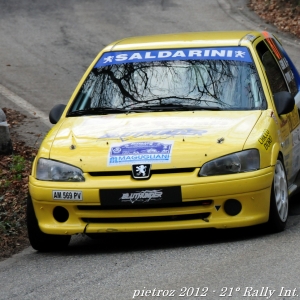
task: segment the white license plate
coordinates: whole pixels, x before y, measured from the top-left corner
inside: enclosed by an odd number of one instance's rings
[[[82,191],[76,191],[58,190],[52,190],[53,200],[75,200],[79,201],[83,200],[82,193]]]

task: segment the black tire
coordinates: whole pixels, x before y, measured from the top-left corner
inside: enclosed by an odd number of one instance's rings
[[[67,247],[70,241],[71,237],[70,235],[52,235],[43,233],[40,229],[38,223],[34,210],[30,194],[27,199],[27,227],[29,240],[32,247],[36,250],[45,252],[48,251],[52,251],[61,250]]]
[[[271,232],[275,233],[283,231],[285,229],[288,218],[289,201],[286,174],[283,163],[281,158],[279,157],[276,162],[273,182],[272,185],[270,205],[268,227]]]

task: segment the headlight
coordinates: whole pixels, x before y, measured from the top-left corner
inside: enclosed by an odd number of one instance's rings
[[[85,181],[85,178],[83,176],[82,172],[79,168],[63,163],[56,161],[40,158],[38,161],[37,165],[37,169],[36,176],[38,180],[55,181],[63,181],[74,182]]]
[[[259,151],[256,149],[247,150],[235,153],[225,156],[219,158],[206,163],[202,167],[198,175],[201,176],[208,176],[219,175],[232,174],[244,172],[248,172],[258,170],[260,166],[260,162]]]

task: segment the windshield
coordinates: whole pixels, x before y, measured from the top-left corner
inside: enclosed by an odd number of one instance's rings
[[[211,59],[198,59],[176,58],[172,57],[168,59],[147,61],[145,57],[140,61],[136,59],[128,63],[129,57],[123,64],[124,54],[117,54],[120,56],[107,56],[97,63],[83,84],[69,111],[69,115],[75,112],[115,113],[127,111],[135,111],[139,112],[157,110],[161,111],[168,110],[200,110],[204,109],[213,110],[258,110],[266,108],[266,102],[263,95],[261,85],[253,62],[249,54],[247,61],[226,58],[221,59],[215,56]],[[113,57],[120,57],[123,59],[117,62],[112,60]],[[147,56],[154,57],[149,51]],[[106,60],[109,64],[105,65]],[[135,52],[135,58],[138,57]]]

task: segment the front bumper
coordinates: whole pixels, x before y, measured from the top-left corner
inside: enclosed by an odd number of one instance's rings
[[[257,171],[239,174],[204,177],[197,177],[198,169],[191,173],[169,174],[155,174],[149,180],[137,181],[128,176],[100,177],[95,177],[85,174],[86,181],[78,183],[54,182],[38,181],[30,175],[29,189],[38,222],[41,230],[48,234],[64,234],[91,233],[170,230],[204,228],[228,228],[249,226],[267,222],[269,217],[270,196],[274,170],[273,166]],[[179,207],[134,208],[102,209],[99,189],[110,189],[167,187],[169,186],[181,186],[183,204]],[[52,190],[81,190],[84,197],[82,201],[53,200]],[[225,212],[224,205],[228,199],[236,199],[241,203],[242,209],[236,216],[230,216]],[[62,207],[68,211],[69,218],[63,222],[59,222],[53,217],[53,212],[56,207]]]

